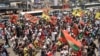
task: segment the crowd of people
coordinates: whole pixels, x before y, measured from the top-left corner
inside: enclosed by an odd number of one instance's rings
[[[41,52],[41,56],[58,56],[58,55],[59,54],[61,56],[96,56],[95,49],[97,49],[98,55],[99,56],[100,56],[100,44],[99,45],[100,41],[100,20],[95,18],[95,12],[99,11],[98,12],[100,13],[100,11],[97,10],[92,10],[94,11],[89,10],[90,14],[86,13],[85,12],[84,16],[80,17],[81,16],[76,16],[72,15],[72,12],[70,12],[67,14],[63,14],[61,13],[57,15],[50,15],[51,18],[55,18],[57,23],[53,24],[54,22],[51,23],[42,18],[38,18],[40,19],[35,23],[29,22],[31,21],[25,20],[24,16],[23,18],[18,19],[16,24],[11,22],[9,23],[11,24],[6,24],[4,28],[0,28],[0,39],[5,40],[5,43],[1,43],[0,46],[0,56],[9,56],[9,54],[7,50],[7,48],[11,47],[15,54],[19,56],[34,56],[39,52]],[[67,41],[63,43],[59,39],[61,35],[61,30],[67,30],[72,37],[77,40],[77,39],[81,42],[82,46],[79,50],[76,51],[72,49],[72,47],[68,45]],[[93,42],[96,40],[98,40],[98,43],[97,43],[99,46],[95,45],[97,44]],[[58,53],[58,54],[55,54],[57,53]],[[99,17],[100,19],[100,16]]]

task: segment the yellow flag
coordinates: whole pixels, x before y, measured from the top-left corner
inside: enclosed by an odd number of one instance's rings
[[[45,14],[44,12],[42,15],[42,18],[47,21],[50,19],[50,16]]]
[[[76,16],[77,12],[77,10],[73,10],[72,14],[75,16]]]
[[[76,9],[71,13],[75,16],[77,16],[81,17],[83,14],[83,10],[81,9]]]
[[[95,16],[95,18],[100,20],[100,12],[97,12]]]
[[[79,16],[82,17],[83,15],[83,10],[82,9],[78,9],[77,11],[77,15],[75,16]]]

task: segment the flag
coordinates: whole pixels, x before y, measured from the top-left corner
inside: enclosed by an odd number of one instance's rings
[[[40,19],[30,14],[27,14],[27,12],[24,16],[26,20],[28,20],[33,23],[37,23],[39,20]]]
[[[79,47],[75,45],[70,41],[68,41],[69,44],[71,48],[75,50],[76,51],[80,50],[79,49]]]
[[[66,43],[67,42],[65,38],[63,37],[59,37],[59,41],[62,43]]]
[[[12,23],[16,24],[18,19],[18,15],[12,14],[10,17],[10,19],[11,23]]]
[[[100,12],[97,12],[95,16],[95,19],[100,19]]]
[[[47,15],[49,15],[50,8],[43,8],[43,13]]]
[[[76,16],[77,10],[73,10],[72,13],[72,15]]]
[[[44,20],[49,21],[50,19],[49,12],[49,8],[44,8],[43,10],[42,17]]]
[[[83,17],[84,15],[84,11],[80,11],[80,17]]]
[[[31,20],[33,17],[33,15],[26,13],[24,16],[26,20]]]
[[[84,11],[81,9],[74,9],[72,13],[75,17],[76,16],[82,17],[84,15]]]
[[[82,46],[80,42],[76,40],[68,34],[67,30],[62,30],[62,32],[65,37],[65,38],[70,46],[71,47],[75,50],[78,51],[76,50],[80,50],[78,49],[82,47]]]
[[[63,44],[68,42],[67,41],[64,36],[62,32],[62,30],[59,38],[58,40]]]
[[[83,10],[80,9],[77,13],[77,16],[83,17],[84,13]]]
[[[43,12],[42,17],[43,19],[47,21],[51,20],[50,19],[50,16],[49,16],[44,13]]]
[[[33,23],[37,23],[39,20],[39,18],[38,18],[34,16],[34,17],[29,20],[29,21]]]
[[[78,39],[82,39],[83,35],[83,33],[81,33],[78,35]]]

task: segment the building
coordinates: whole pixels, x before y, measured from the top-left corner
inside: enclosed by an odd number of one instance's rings
[[[30,11],[30,10],[38,9],[38,8],[40,9],[45,7],[50,7],[50,8],[59,9],[59,8],[62,8],[62,5],[66,5],[67,4],[71,5],[73,7],[72,4],[76,5],[75,4],[78,4],[79,3],[79,1],[82,1],[82,3],[80,2],[80,4],[84,5],[86,2],[91,2],[92,1],[92,2],[95,1],[96,2],[96,1],[100,1],[100,0],[84,0],[84,3],[83,0],[0,0],[0,13],[9,14],[9,13],[18,13],[19,11]],[[66,1],[69,1],[69,2],[66,2]],[[78,2],[77,2],[78,1]]]
[[[0,14],[4,14],[17,13],[20,11],[22,11],[29,10],[30,6],[29,7],[30,3],[29,4],[30,0],[0,0]]]

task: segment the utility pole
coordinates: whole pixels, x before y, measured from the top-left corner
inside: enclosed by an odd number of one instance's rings
[[[29,1],[31,2],[31,10],[33,10],[33,8],[34,0]]]
[[[48,0],[45,0],[45,4],[46,6],[44,7],[48,8],[49,7]]]
[[[26,0],[27,6],[27,12],[28,10],[28,0]]]

